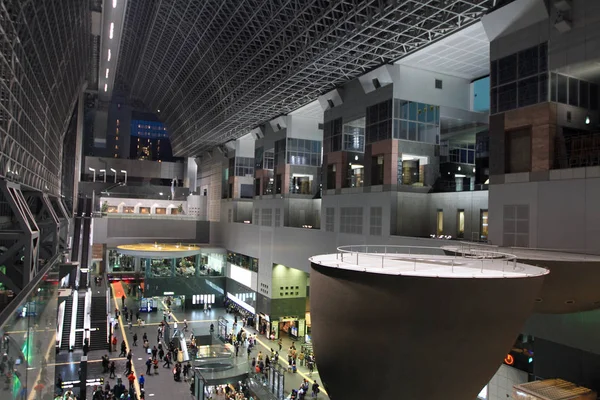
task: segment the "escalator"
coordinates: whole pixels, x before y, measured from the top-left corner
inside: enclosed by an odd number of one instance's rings
[[[74,228],[73,235],[72,252],[71,261],[78,261],[80,256],[81,234],[81,222],[82,218],[81,218],[84,202],[85,199],[79,197],[78,201],[78,205],[77,212],[74,217]]]
[[[65,309],[63,321],[63,328],[61,341],[61,345],[60,349],[69,350],[69,340],[71,329],[71,318],[73,306],[73,300],[72,296],[66,297],[65,305]]]
[[[84,209],[84,214],[82,218],[83,226],[83,231],[81,247],[81,253],[80,266],[82,269],[89,268],[89,257],[91,244],[90,241],[91,228],[92,216],[92,199],[85,198],[84,201],[85,208]]]
[[[76,325],[74,329],[76,329],[75,336],[75,342],[74,349],[82,349],[83,345],[83,335],[85,311],[85,292],[79,292],[78,295],[78,304],[76,320]]]
[[[91,304],[91,321],[90,346],[90,350],[108,350],[107,327],[107,320],[106,299],[102,297],[92,297]]]

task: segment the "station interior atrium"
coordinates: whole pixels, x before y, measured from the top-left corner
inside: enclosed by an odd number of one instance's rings
[[[196,400],[507,400],[597,400],[600,394],[600,0],[0,0],[0,400],[84,400],[192,398]]]

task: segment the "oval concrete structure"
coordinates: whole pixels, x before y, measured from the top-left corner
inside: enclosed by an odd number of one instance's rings
[[[471,277],[463,271],[457,274],[450,272],[439,277],[420,272],[415,263],[415,270],[365,267],[358,265],[347,266],[334,255],[311,257],[311,304],[312,336],[319,372],[329,396],[334,400],[385,399],[422,400],[475,399],[482,387],[489,382],[513,344],[525,321],[530,314],[546,273],[544,269],[526,266],[523,273],[510,275],[474,270]],[[439,263],[443,258],[437,257],[434,268],[439,270]]]
[[[600,256],[539,249],[517,249],[470,243],[462,245],[451,245],[443,247],[447,254],[464,254],[470,251],[500,251],[507,252],[517,257],[518,262],[541,267],[548,269],[552,272],[545,280],[534,308],[534,313],[555,314],[561,314],[594,310],[600,308],[600,293],[598,289],[600,285]]]

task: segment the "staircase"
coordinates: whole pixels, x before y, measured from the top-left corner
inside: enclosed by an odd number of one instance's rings
[[[77,329],[75,336],[75,344],[74,349],[82,349],[83,345],[83,334],[85,311],[85,292],[79,292],[78,295],[78,305],[76,321],[76,325],[75,329]]]
[[[61,349],[69,350],[69,338],[71,330],[71,325],[72,305],[72,297],[70,296],[66,298],[65,305],[64,319],[63,324],[63,328],[61,344]]]
[[[91,308],[91,319],[90,350],[108,350],[107,331],[107,320],[106,299],[102,297],[92,297]]]

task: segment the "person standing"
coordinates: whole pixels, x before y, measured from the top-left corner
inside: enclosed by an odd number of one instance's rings
[[[122,308],[126,307],[125,306],[125,295],[123,294],[121,298],[122,302]]]
[[[146,362],[146,375],[151,375],[152,359],[153,358],[149,357],[148,358]]]
[[[109,377],[110,378],[115,378],[116,376],[115,371],[116,373],[116,366],[114,361],[112,361],[110,365],[109,371],[110,372]]]
[[[140,374],[139,379],[138,377],[138,382],[141,389],[144,389],[144,385],[145,381],[144,374]]]
[[[133,346],[137,346],[137,342],[138,338],[137,333],[134,333],[133,338]]]
[[[125,341],[123,340],[121,344],[121,351],[119,355],[119,356],[123,356],[123,357],[127,356],[127,349]]]
[[[134,385],[134,381],[135,383],[136,378],[133,372],[131,372],[127,377],[127,378],[129,382],[129,392],[132,393],[133,393]]]

